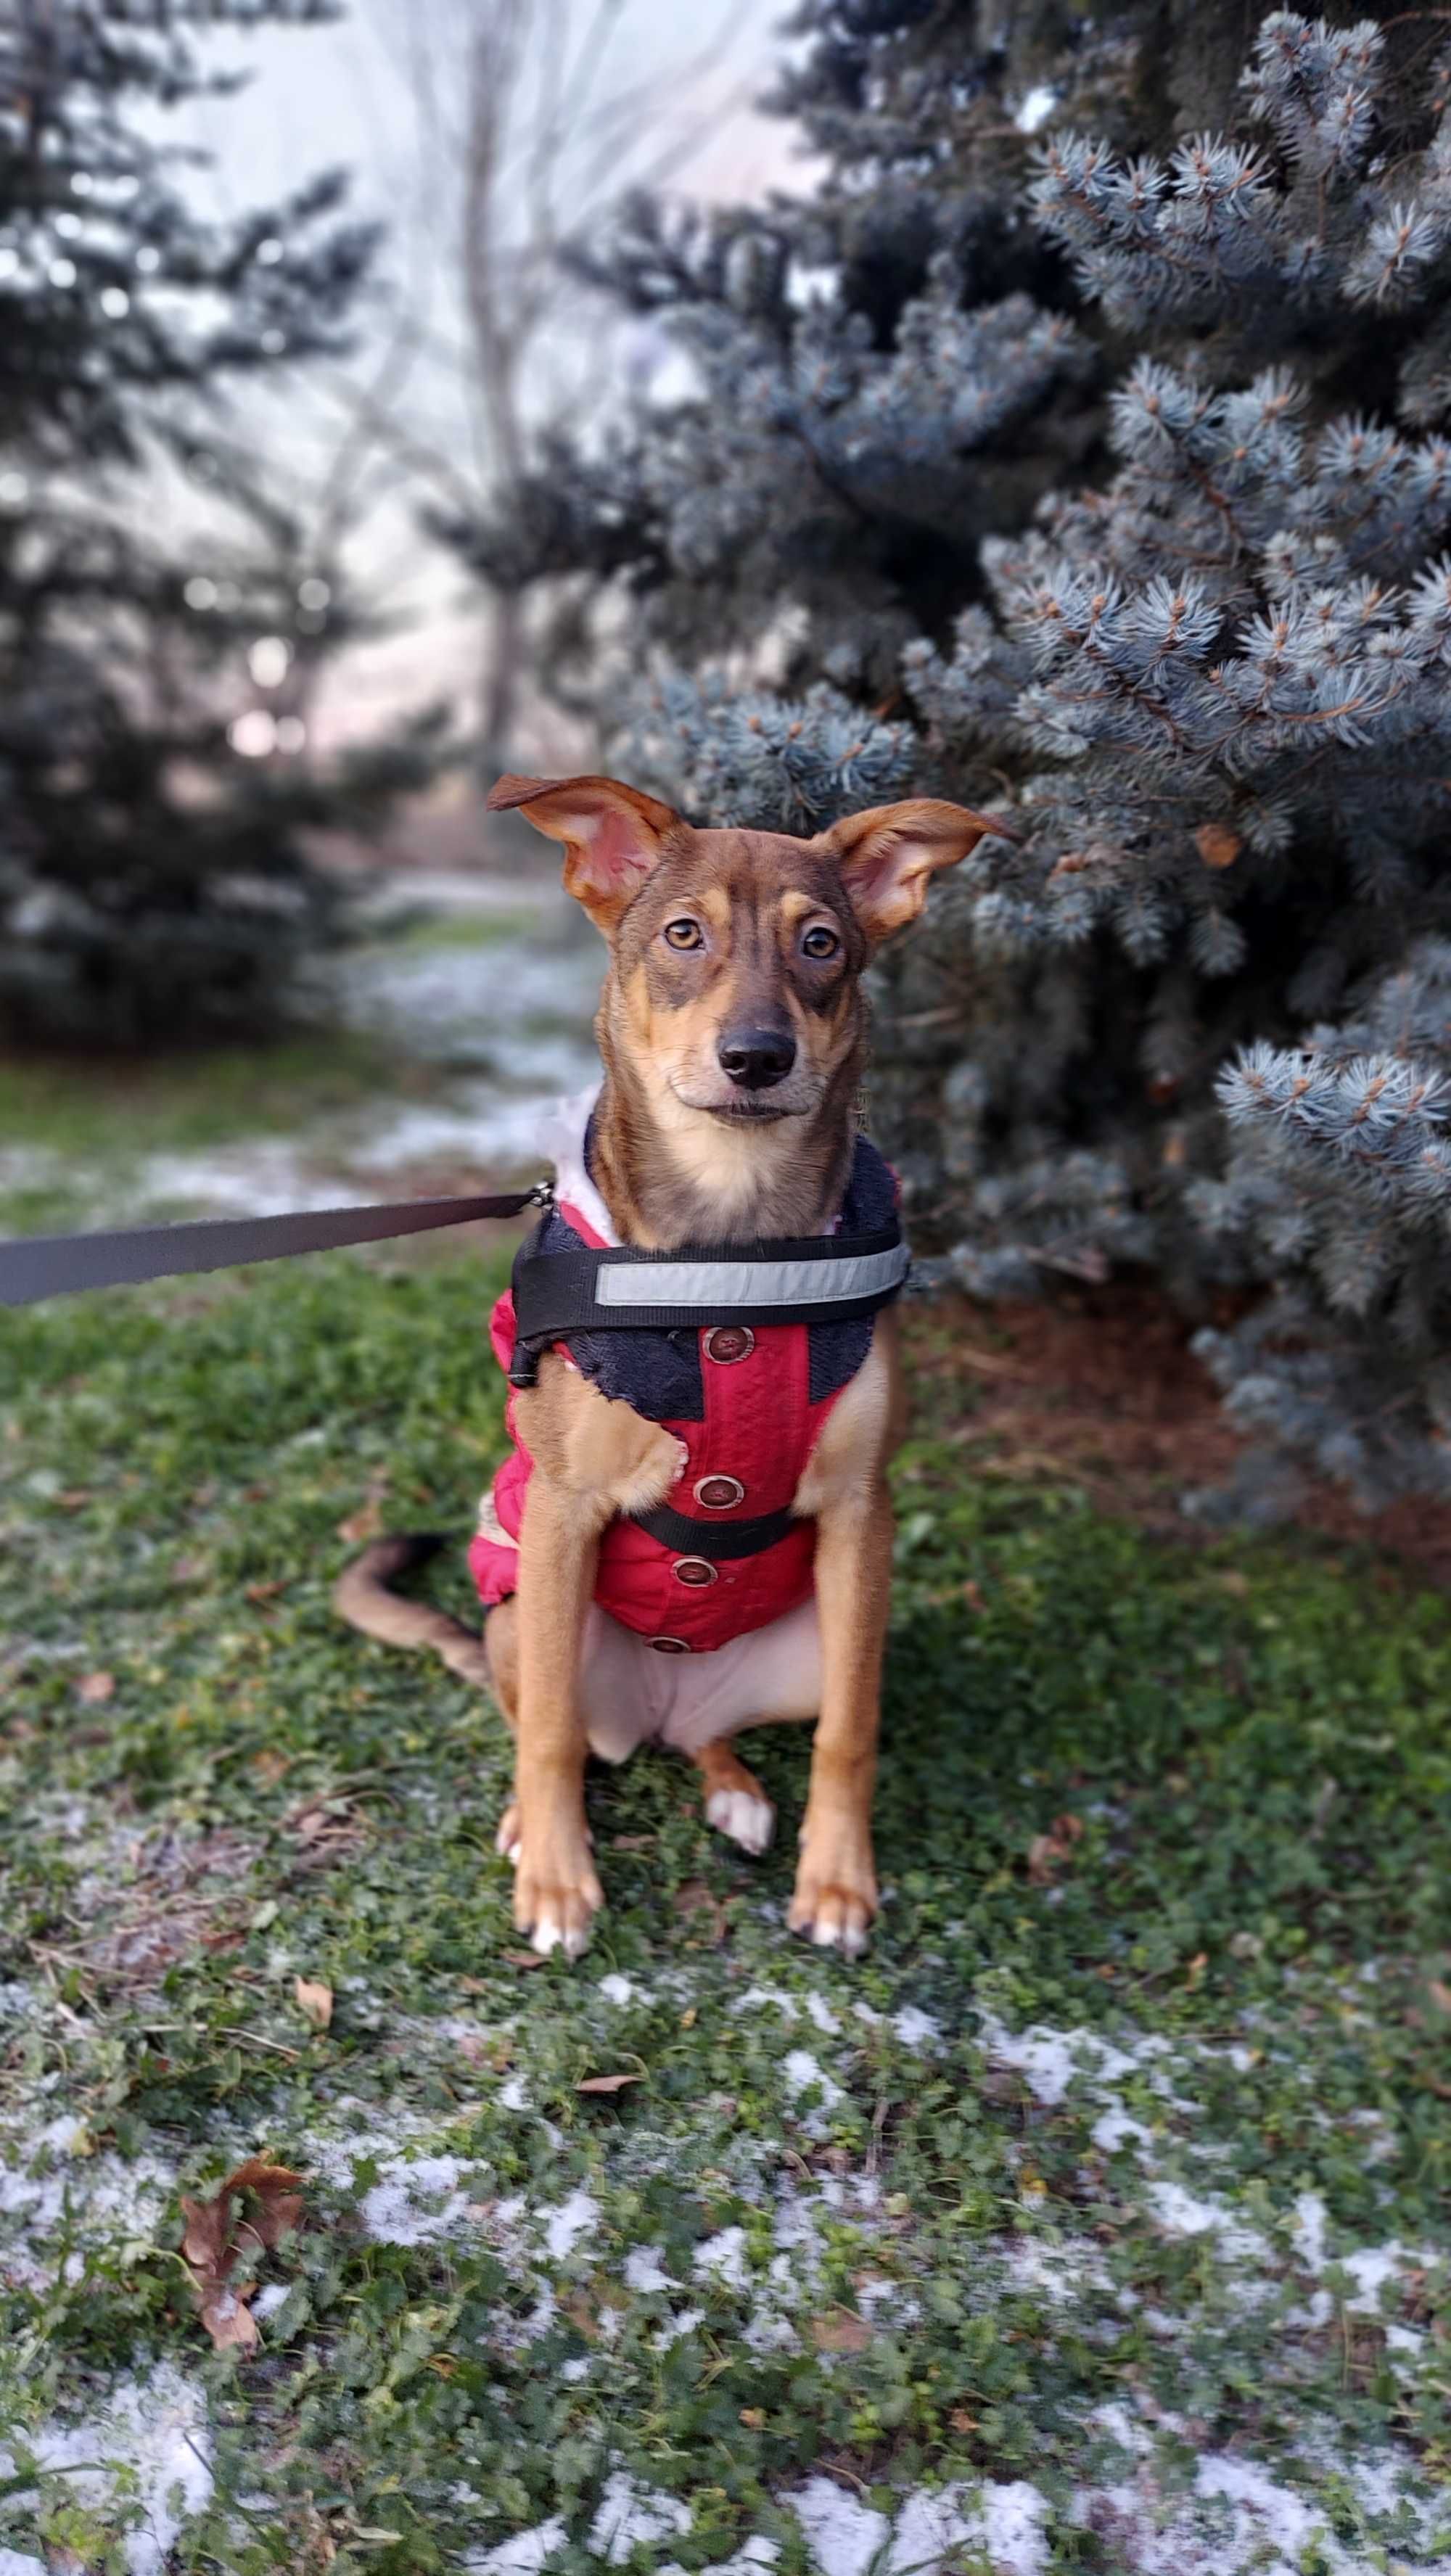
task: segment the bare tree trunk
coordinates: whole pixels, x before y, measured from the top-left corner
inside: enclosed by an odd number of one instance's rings
[[[490,596],[486,658],[481,687],[480,732],[483,764],[490,779],[512,766],[516,722],[525,667],[526,625],[523,598],[515,591],[495,591]]]

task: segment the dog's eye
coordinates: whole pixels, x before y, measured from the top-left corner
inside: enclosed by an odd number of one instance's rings
[[[802,941],[802,951],[808,957],[817,961],[828,960],[837,954],[842,943],[836,932],[823,925],[816,925],[806,932]]]
[[[690,917],[680,917],[665,924],[663,935],[667,943],[677,950],[693,950],[703,945],[703,935],[700,925]]]

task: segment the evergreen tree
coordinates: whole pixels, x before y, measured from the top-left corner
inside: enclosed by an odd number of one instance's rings
[[[187,194],[180,154],[157,141],[157,113],[216,87],[198,38],[275,19],[304,23],[333,13],[314,0],[13,0],[0,14],[0,1029],[20,1033],[151,1041],[207,1026],[252,1024],[278,1006],[293,967],[327,931],[333,900],[304,857],[300,827],[340,819],[367,782],[325,787],[299,753],[302,719],[269,713],[284,665],[290,706],[350,623],[337,565],[312,558],[305,521],[267,489],[223,397],[339,348],[372,245],[371,229],[339,219],[342,181],[324,177],[282,204],[226,223],[201,220]],[[204,494],[210,535],[185,546],[170,530]],[[252,671],[265,685],[249,711],[246,653],[265,639]]]
[[[1451,1487],[1451,1281],[1444,1255],[1451,1204],[1451,868],[1445,855],[1451,776],[1451,58],[1433,21],[1395,10],[1342,27],[1193,0],[1090,22],[1063,5],[980,11],[929,0],[808,0],[793,28],[804,44],[779,94],[827,165],[809,199],[684,217],[638,200],[586,263],[598,282],[658,318],[693,360],[694,390],[574,457],[557,450],[472,545],[546,578],[573,571],[631,606],[604,698],[625,709],[613,761],[694,815],[808,832],[854,806],[921,791],[998,804],[1021,837],[988,842],[937,894],[929,927],[884,969],[873,1102],[943,1276],[992,1294],[1149,1263],[1214,1331],[1202,1343],[1237,1415],[1273,1449],[1346,1479],[1364,1500]],[[1267,1508],[1282,1489],[1260,1466],[1247,1498]]]

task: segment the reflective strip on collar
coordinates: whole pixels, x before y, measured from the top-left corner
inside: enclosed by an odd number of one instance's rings
[[[889,1291],[903,1282],[911,1260],[904,1241],[881,1252],[824,1260],[661,1262],[601,1263],[594,1278],[595,1303],[600,1306],[720,1309],[805,1306],[856,1299]]]

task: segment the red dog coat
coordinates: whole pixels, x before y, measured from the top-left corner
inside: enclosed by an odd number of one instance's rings
[[[612,1521],[601,1541],[595,1600],[617,1621],[666,1653],[707,1652],[783,1616],[812,1594],[815,1521],[793,1522],[768,1543],[736,1557],[721,1553],[729,1526],[786,1515],[826,1419],[871,1346],[871,1318],[857,1322],[717,1323],[697,1328],[574,1334],[560,1346],[573,1365],[677,1437],[685,1452],[685,1465],[654,1521],[673,1524],[666,1539],[628,1517]],[[520,1438],[512,1392],[506,1420],[514,1448],[499,1470],[468,1558],[483,1604],[493,1606],[517,1588],[517,1543],[532,1462]],[[879,1224],[895,1210],[895,1180],[863,1139],[856,1149],[842,1225]],[[606,1243],[579,1206],[565,1198],[547,1217],[536,1240],[552,1251]],[[507,1373],[515,1356],[515,1314],[513,1290],[498,1299],[491,1321],[491,1346]]]

